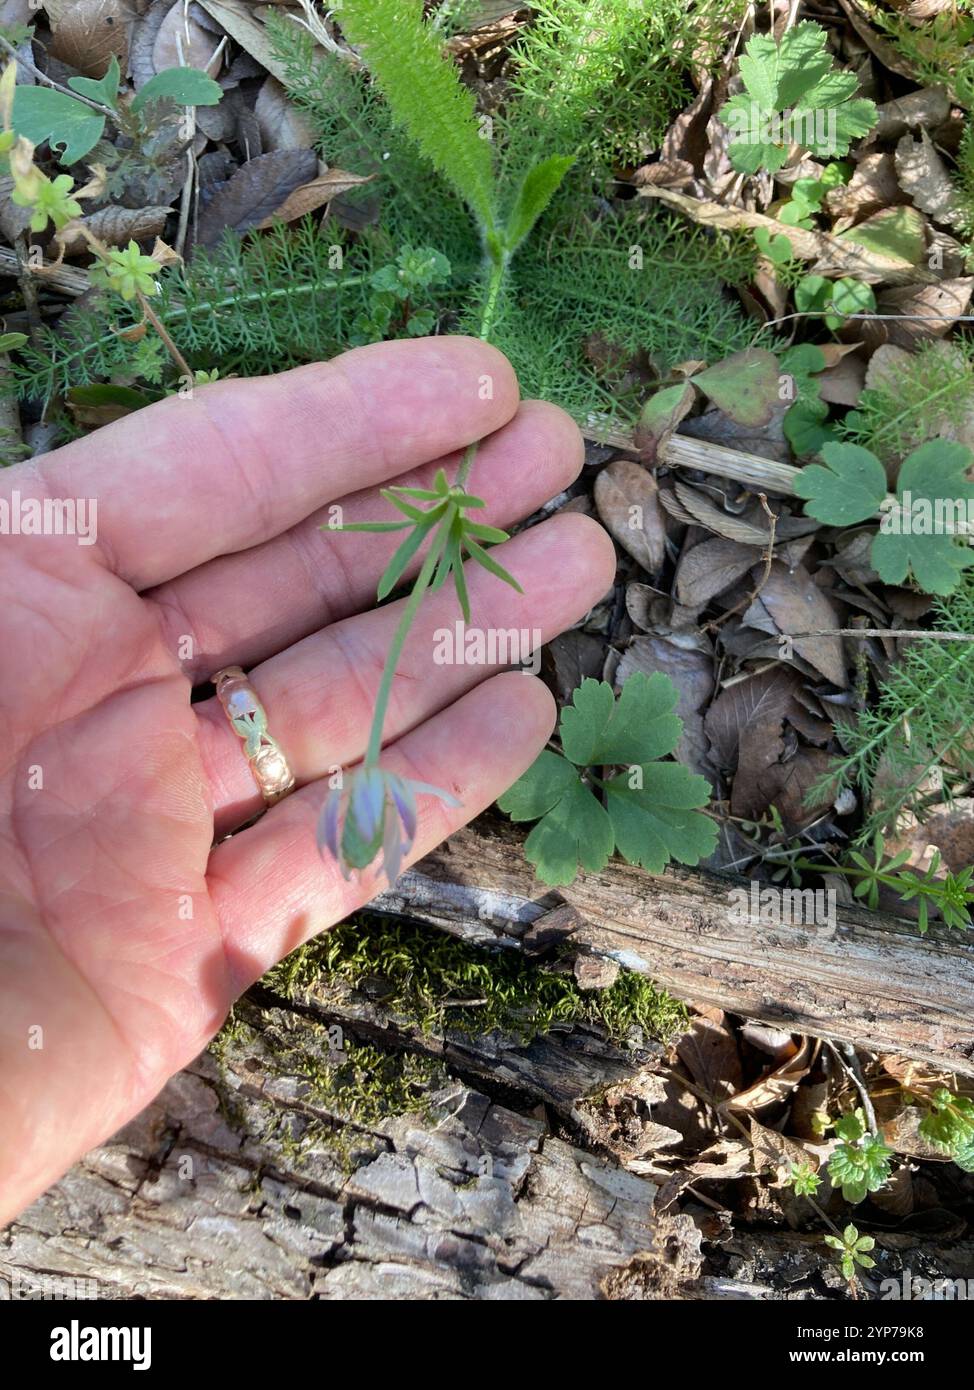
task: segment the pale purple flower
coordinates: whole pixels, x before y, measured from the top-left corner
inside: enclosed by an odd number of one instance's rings
[[[398,878],[404,856],[411,850],[417,830],[416,795],[423,794],[436,796],[447,806],[457,807],[461,804],[454,796],[429,784],[413,781],[376,767],[361,767],[344,776],[344,785],[331,791],[322,809],[317,830],[319,852],[328,851],[340,866],[344,879],[349,880],[352,871],[365,869],[382,853],[382,868],[391,888]]]

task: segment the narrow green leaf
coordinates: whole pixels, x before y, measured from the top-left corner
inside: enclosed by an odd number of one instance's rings
[[[512,587],[519,593],[524,593],[523,589],[517,580],[495,560],[491,554],[484,550],[473,540],[467,535],[465,539],[465,544],[471,559],[495,576]]]
[[[418,523],[397,549],[380,579],[377,590],[377,600],[382,601],[394,589],[409,563],[428,535],[430,528],[429,524]]]
[[[131,110],[138,114],[150,101],[167,100],[183,106],[213,106],[218,104],[224,93],[219,84],[201,70],[190,67],[175,67],[158,72],[141,87],[131,103]]]
[[[512,253],[528,235],[540,215],[547,207],[574,161],[574,156],[553,155],[540,162],[526,173],[522,182],[505,230],[505,242],[508,252]]]

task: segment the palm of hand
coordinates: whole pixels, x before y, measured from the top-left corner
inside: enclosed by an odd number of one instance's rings
[[[335,547],[356,542],[316,534],[335,498],[361,518],[382,514],[374,486],[399,474],[423,481],[445,455],[494,430],[482,460],[490,520],[508,524],[563,487],[580,466],[574,427],[550,407],[520,406],[509,368],[490,349],[458,339],[363,349],[332,365],[255,383],[228,383],[138,415],[40,461],[5,470],[1,495],[95,496],[99,507],[99,544],[85,548],[69,537],[3,537],[0,546],[0,648],[6,670],[0,705],[7,736],[0,771],[0,1192],[0,1221],[16,1212],[81,1154],[131,1117],[213,1036],[240,991],[291,948],[366,902],[379,886],[371,875],[349,885],[314,850],[313,827],[329,770],[362,757],[369,709],[395,607],[362,614],[391,548],[370,535],[350,562]],[[404,654],[405,693],[390,711],[390,764],[456,791],[464,808],[423,807],[414,860],[493,799],[534,759],[554,722],[550,696],[524,676],[431,669],[422,630]],[[584,613],[612,582],[612,547],[593,524],[576,517],[547,523],[506,546],[527,592],[523,600],[493,580],[472,577],[472,590],[499,623],[537,627],[546,639]],[[256,666],[253,679],[298,776],[299,790],[242,833],[212,849],[214,837],[246,822],[260,804],[239,743],[214,700],[191,704],[192,685],[235,660]],[[351,393],[384,403],[384,440],[366,456],[346,407]],[[485,364],[502,382],[492,402],[462,409],[455,382],[482,377]],[[577,577],[569,594],[551,578],[553,533]],[[297,589],[313,543],[323,570],[311,591]],[[445,593],[434,604],[426,627],[455,618]],[[436,390],[405,392],[402,371],[412,381],[432,373]],[[280,471],[272,478],[264,463],[272,443]],[[322,676],[336,672],[327,699]]]

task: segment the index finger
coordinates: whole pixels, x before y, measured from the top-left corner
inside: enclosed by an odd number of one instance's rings
[[[475,339],[453,336],[382,343],[353,350],[326,363],[316,363],[270,377],[234,380],[195,389],[189,399],[175,397],[133,414],[39,460],[7,470],[4,482],[17,487],[18,467],[31,470],[51,496],[96,499],[97,546],[108,566],[138,590],[166,581],[218,555],[232,553],[272,538],[346,492],[376,485],[412,467],[461,448],[504,425],[517,410],[519,395],[513,368],[499,351]]]

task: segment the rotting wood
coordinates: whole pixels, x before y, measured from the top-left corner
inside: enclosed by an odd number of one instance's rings
[[[922,937],[914,923],[857,907],[836,906],[835,926],[736,921],[730,892],[747,880],[674,867],[659,877],[614,861],[600,874],[580,873],[574,885],[554,891],[539,884],[523,856],[520,832],[500,819],[485,817],[456,835],[401,878],[396,890],[377,899],[377,908],[430,922],[470,941],[518,949],[530,926],[564,900],[581,918],[570,938],[572,946],[648,976],[680,998],[813,1035],[847,1041],[865,1049],[903,1054],[959,1074],[974,1076],[974,948],[966,934],[934,926]]]
[[[209,1052],[172,1080],[155,1102],[114,1139],[95,1150],[0,1235],[0,1290],[52,1278],[96,1281],[92,1292],[100,1298],[357,1299],[539,1300],[595,1298],[605,1277],[653,1245],[655,1183],[552,1135],[542,1114],[522,1113],[457,1079],[438,1092],[429,1116],[408,1114],[371,1124],[346,1122],[316,1102],[300,1062],[315,1064],[320,1038],[304,1014],[271,1008],[261,1013],[259,1027],[270,1034],[288,1028],[296,1050],[278,1069],[252,1039],[227,1042],[220,1061]],[[617,1063],[607,1055],[591,1062],[584,1083],[615,1076]],[[326,1142],[330,1130],[352,1139],[350,1164]],[[530,1090],[518,1092],[509,1080],[509,1093],[530,1111]],[[548,1040],[549,1071],[559,1043]],[[532,1069],[525,1053],[523,1077]]]

